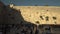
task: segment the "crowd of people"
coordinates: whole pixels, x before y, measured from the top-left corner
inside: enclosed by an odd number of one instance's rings
[[[32,24],[34,25],[30,24],[16,24],[18,25],[14,24],[16,25],[13,24],[10,30],[10,33],[14,33],[18,34],[16,33],[23,34],[35,34],[36,30],[37,30],[36,25]],[[37,34],[37,33],[36,32],[36,34]]]
[[[38,26],[34,24],[6,24],[8,25],[3,25],[5,26],[3,30],[3,32],[4,32],[7,34],[50,34],[50,32],[44,32],[43,27],[44,26],[39,25],[41,26]],[[5,28],[5,31],[4,30]]]

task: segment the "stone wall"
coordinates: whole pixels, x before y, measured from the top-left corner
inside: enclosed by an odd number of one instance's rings
[[[25,20],[34,24],[38,24],[36,25],[41,24],[60,24],[59,21],[60,23],[60,14],[59,16],[60,12],[60,7],[54,6],[13,6],[12,8],[16,9],[21,11],[21,15],[23,16],[24,20]]]

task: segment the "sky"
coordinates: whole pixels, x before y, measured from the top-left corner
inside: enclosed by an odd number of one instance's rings
[[[17,6],[35,6],[35,5],[39,6],[43,6],[47,5],[52,6],[60,6],[60,0],[0,0],[6,5],[13,4]]]

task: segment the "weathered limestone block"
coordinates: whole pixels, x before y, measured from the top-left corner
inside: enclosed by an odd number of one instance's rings
[[[60,23],[60,14],[59,16],[60,12],[60,7],[52,6],[14,6],[12,7],[18,10],[20,9],[22,15],[24,19],[25,20],[32,23],[37,24],[36,21],[39,21],[39,24],[60,24],[59,21]],[[46,17],[49,17],[47,19],[49,20],[47,21],[46,22]],[[42,16],[43,18],[43,20],[39,17]],[[53,17],[57,17],[56,18],[54,21]]]

